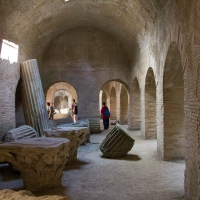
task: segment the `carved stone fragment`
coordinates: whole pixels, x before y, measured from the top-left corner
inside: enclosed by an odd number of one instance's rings
[[[88,128],[86,127],[61,127],[57,128],[49,129],[44,130],[44,135],[45,133],[46,137],[53,137],[66,138],[70,140],[69,149],[69,154],[68,163],[71,163],[77,160],[77,150],[78,148],[81,144],[84,139],[87,132],[88,132]]]
[[[4,141],[7,142],[11,142],[13,140],[23,139],[28,138],[32,138],[39,137],[39,136],[35,129],[27,125],[22,125],[24,126],[21,126],[17,128],[12,129],[10,130],[6,133]]]
[[[99,133],[100,131],[100,122],[99,118],[89,118],[90,130],[91,133]]]
[[[69,140],[64,138],[30,138],[28,139],[23,139],[11,141],[11,143],[6,143],[0,144],[0,162],[8,162],[15,166],[21,173],[22,178],[26,189],[31,191],[35,191],[43,189],[54,188],[60,186],[61,184],[62,171],[67,161],[69,154]]]
[[[125,156],[132,148],[134,144],[135,140],[129,136],[127,131],[121,126],[118,124],[116,124],[116,126],[114,128],[106,137],[102,142],[99,147],[103,154],[107,157],[113,158]]]
[[[79,120],[75,123],[62,124],[57,126],[58,128],[61,127],[86,127],[88,128],[88,132],[86,134],[85,138],[82,142],[81,144],[85,144],[86,142],[90,142],[90,124],[88,119],[81,119]]]

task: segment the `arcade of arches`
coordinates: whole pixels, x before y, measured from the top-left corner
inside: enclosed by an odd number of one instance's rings
[[[22,0],[20,1],[0,1],[0,8],[0,113],[0,140],[7,131],[24,123],[21,92],[20,63],[32,59],[37,59],[41,79],[46,101],[53,101],[57,109],[61,109],[70,105],[73,97],[78,101],[79,111],[79,118],[99,118],[101,104],[104,100],[110,109],[112,120],[118,121],[122,124],[128,124],[128,130],[141,130],[142,139],[156,139],[158,158],[165,161],[180,159],[185,159],[185,168],[184,187],[186,199],[200,200],[200,54],[200,0],[137,0],[81,0],[59,0],[55,1],[43,0]]]

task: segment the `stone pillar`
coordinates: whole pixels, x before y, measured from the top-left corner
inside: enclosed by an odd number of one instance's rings
[[[25,120],[27,125],[31,126],[36,129],[40,136],[44,135],[43,134],[43,130],[50,128],[51,128],[51,125],[49,121],[46,108],[46,104],[43,90],[42,85],[38,68],[37,59],[32,59],[34,60],[29,60],[21,63],[21,68],[22,88],[23,105]]]
[[[134,110],[133,105],[133,100],[134,98],[133,97],[134,93],[133,95],[133,91],[131,88],[130,93],[129,103],[128,114],[128,120],[129,118],[128,123],[128,128],[129,130],[133,130],[134,129],[133,116],[133,108]]]
[[[121,110],[120,105],[120,94],[121,88],[119,84],[117,84],[116,89],[116,102],[117,108],[116,113],[117,117],[117,121],[120,121],[121,116],[120,115],[120,108]]]

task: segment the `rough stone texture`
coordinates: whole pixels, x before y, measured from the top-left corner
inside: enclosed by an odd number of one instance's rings
[[[149,68],[149,69],[146,76],[145,89],[145,131],[143,134],[145,138],[149,139],[153,139],[157,138],[157,134],[156,127],[157,129],[156,122],[156,88],[154,74],[152,73],[154,73],[152,68]]]
[[[89,118],[89,121],[90,133],[99,133],[100,131],[100,127],[99,118]]]
[[[141,131],[129,131],[132,138],[136,139],[132,149],[126,156],[121,158],[111,159],[102,156],[102,153],[99,149],[99,145],[108,134],[113,127],[111,126],[109,130],[104,131],[100,134],[91,134],[91,142],[79,147],[78,152],[78,161],[70,165],[67,164],[63,173],[62,186],[58,188],[34,192],[34,195],[38,196],[47,195],[64,195],[68,196],[73,200],[87,199],[94,200],[98,199],[111,200],[120,200],[124,199],[129,200],[184,200],[184,187],[183,183],[184,179],[185,162],[181,160],[179,161],[163,161],[158,158],[157,151],[157,141],[154,139],[145,141],[141,135]],[[2,181],[0,185],[0,190],[7,188],[17,190],[21,190],[23,185],[18,173],[14,173],[7,165],[0,165],[0,179],[10,181]]]
[[[22,126],[21,126],[17,128],[9,130],[6,134],[4,140],[4,142],[11,142],[13,140],[23,139],[30,138],[34,138],[39,137],[39,136],[35,129],[29,126],[25,125],[24,125]]]
[[[103,85],[109,81],[119,81],[125,85],[130,95],[129,102],[128,124],[133,127],[133,119],[134,107],[131,103],[134,95],[132,86],[133,80],[137,78],[140,90],[140,111],[141,129],[144,136],[148,121],[145,115],[146,95],[145,85],[148,70],[152,67],[155,80],[156,92],[156,106],[154,105],[156,116],[156,130],[152,129],[157,133],[157,147],[160,159],[172,159],[183,154],[183,147],[184,143],[183,132],[185,136],[185,158],[186,162],[185,179],[185,190],[187,199],[200,199],[200,161],[199,142],[200,126],[199,122],[200,114],[199,109],[200,103],[200,75],[200,47],[200,22],[200,4],[198,0],[162,0],[140,1],[128,0],[124,1],[118,0],[86,0],[54,1],[50,2],[46,0],[34,1],[1,1],[0,6],[1,19],[0,24],[0,38],[9,40],[19,45],[19,55],[17,63],[11,63],[6,59],[1,59],[0,66],[0,87],[1,91],[0,100],[0,136],[15,126],[15,93],[20,74],[19,66],[21,62],[35,57],[39,63],[44,91],[56,82],[66,82],[73,86],[77,92],[80,109],[80,115],[88,117],[99,117],[99,92]],[[184,124],[181,120],[180,133],[168,131],[169,124],[166,120],[173,118],[165,112],[169,106],[169,102],[165,97],[164,74],[167,68],[168,54],[172,44],[176,46],[180,54],[182,72],[178,75],[183,76],[184,96]],[[116,112],[119,117],[120,110],[118,101],[120,93],[116,92]],[[179,96],[179,90],[175,89],[176,93],[175,97]],[[180,139],[180,144],[175,143],[176,139]],[[175,149],[176,154],[172,153]],[[48,55],[53,57],[49,59]]]
[[[12,199],[19,200],[70,200],[70,198],[65,196],[55,195],[46,195],[38,197],[34,196],[31,192],[26,190],[22,190],[17,192],[12,190],[6,189],[0,191],[0,200],[8,200]]]
[[[22,89],[23,87],[23,104],[26,123],[26,124],[31,126],[36,129],[40,136],[44,135],[43,134],[43,130],[51,127],[51,125],[49,121],[47,113],[46,106],[43,89],[42,90],[42,85],[39,72],[38,69],[37,61],[35,59],[33,60],[26,61],[21,63]]]
[[[69,156],[67,159],[69,164],[70,163],[77,161],[77,150],[79,146],[80,146],[86,135],[88,131],[88,128],[86,127],[56,127],[52,129],[48,129],[44,130],[44,134],[47,136],[45,137],[65,138],[66,138],[70,140],[69,149]]]
[[[88,130],[85,136],[85,140],[83,140],[83,143],[88,142],[90,142],[90,132],[91,134],[90,129],[90,124],[88,119],[81,119],[79,120],[75,123],[70,123],[72,122],[67,123],[63,123],[56,126],[59,128],[60,126],[61,128],[66,127],[87,127],[88,129]],[[98,124],[99,126],[99,123]]]
[[[68,117],[68,114],[55,114],[54,116],[54,120],[52,122],[54,127],[64,124],[74,123],[73,122],[73,121],[72,117]]]
[[[131,122],[129,124],[129,128],[136,130],[134,129],[140,129],[141,127],[141,118],[140,114],[141,110],[140,95],[141,95],[140,92],[139,84],[137,78],[135,78],[133,82],[133,92],[131,96],[132,96],[132,105],[131,103],[132,109],[129,110],[132,110],[132,120],[130,119]]]
[[[62,171],[67,161],[70,141],[68,139],[52,138],[32,138],[28,139],[22,139],[13,141],[10,143],[4,143],[0,144],[0,162],[8,162],[10,163],[21,172],[21,176],[23,180],[24,186],[28,189],[26,190],[35,191],[50,188],[54,188],[61,185]]]
[[[135,140],[129,136],[131,135],[128,134],[128,130],[123,128],[123,127],[118,124],[117,123],[113,130],[106,136],[106,137],[102,142],[99,147],[102,152],[106,157],[113,158],[121,157],[126,155],[132,148],[134,144]]]

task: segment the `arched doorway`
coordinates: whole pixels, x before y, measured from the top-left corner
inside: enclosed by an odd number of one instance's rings
[[[71,107],[72,99],[75,99],[77,103],[78,102],[77,95],[76,91],[73,86],[68,83],[64,82],[59,82],[55,83],[49,87],[48,88],[46,91],[46,102],[54,102],[55,105],[54,99],[58,96],[62,97],[62,101],[60,101],[60,106],[57,107],[63,108],[67,108],[64,106]],[[55,101],[57,101],[56,103],[59,101],[57,100]]]
[[[62,106],[63,99],[59,96],[57,96],[56,98],[55,96],[54,103],[54,108],[60,110]]]
[[[155,139],[157,138],[157,134],[156,115],[156,87],[154,74],[152,68],[149,68],[147,72],[145,84],[145,138],[148,139]]]
[[[126,88],[122,85],[121,89],[120,98],[120,123],[123,124],[127,124],[128,122],[128,94]]]
[[[25,125],[26,124],[25,121],[23,109],[26,109],[24,108],[23,107],[22,92],[22,80],[20,79],[17,86],[16,90],[15,99],[15,116],[16,128],[22,125]]]
[[[141,110],[140,103],[140,90],[138,80],[136,77],[133,82],[133,96],[132,100],[133,112],[133,129],[141,129],[141,118],[140,114]]]
[[[127,89],[125,85],[118,81],[108,81],[110,82],[106,82],[102,87],[100,91],[100,96],[104,94],[102,93],[105,92],[107,99],[106,103],[107,103],[108,108],[110,109],[111,117],[110,119],[113,120],[118,121],[122,124],[127,124],[128,122],[128,117],[129,99],[129,94]],[[101,111],[101,106],[100,109]]]
[[[116,100],[116,91],[114,87],[112,87],[110,94],[110,108],[111,116],[111,120],[117,120],[117,115]]]
[[[105,92],[103,90],[102,95],[102,102],[105,102],[107,105],[107,97]]]
[[[183,71],[181,61],[181,57],[177,47],[175,43],[172,43],[168,51],[168,52],[164,69],[163,80],[163,91],[164,113],[164,160],[179,159],[184,159],[185,155],[185,137],[184,133],[185,129],[184,114],[184,86]]]
[[[63,100],[63,108],[65,108],[70,107],[69,103],[69,99],[68,96],[65,96]]]

